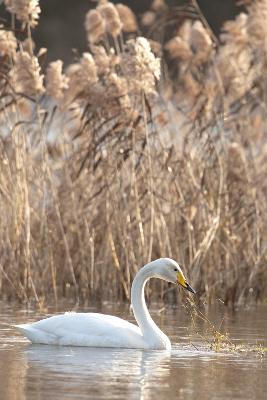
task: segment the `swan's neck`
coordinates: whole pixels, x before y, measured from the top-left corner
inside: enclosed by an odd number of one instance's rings
[[[169,341],[165,334],[161,331],[152,319],[146,306],[144,290],[146,282],[151,278],[156,276],[154,268],[153,263],[149,263],[140,270],[137,274],[133,282],[131,292],[131,301],[135,318],[140,328],[144,338],[150,341],[154,339],[156,343],[157,342],[161,343]]]

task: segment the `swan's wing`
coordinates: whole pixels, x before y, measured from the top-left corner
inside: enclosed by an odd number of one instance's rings
[[[61,315],[57,315],[31,324],[20,325],[16,327],[29,338],[33,343],[39,343],[69,345],[98,347],[130,347],[143,348],[143,340],[140,329],[137,326],[117,317],[113,316],[95,313],[74,313],[72,312]]]

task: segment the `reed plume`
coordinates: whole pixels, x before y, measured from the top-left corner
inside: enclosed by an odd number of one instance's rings
[[[177,58],[183,61],[189,61],[193,55],[193,53],[190,47],[189,43],[188,43],[180,37],[176,36],[168,41],[165,46],[165,48],[168,52],[171,59],[173,59]]]
[[[17,41],[13,33],[14,32],[4,30],[2,26],[0,24],[0,56],[3,57],[7,56],[8,57],[12,58],[14,55],[16,51],[17,45]]]
[[[94,9],[89,11],[86,15],[85,22],[85,30],[87,34],[87,39],[89,43],[90,44],[94,44],[99,42],[103,39],[105,32],[105,24],[104,20],[101,15],[101,13],[97,10]]]
[[[161,12],[165,10],[167,6],[165,0],[153,0],[152,4],[151,5],[151,9],[157,12]]]
[[[66,92],[66,97],[71,99],[71,101],[77,99],[80,95],[82,96],[88,94],[88,91],[90,91],[92,85],[96,83],[98,80],[97,68],[94,59],[90,53],[83,53],[79,63],[73,64],[68,67],[66,71],[66,76],[68,80],[68,88]]]
[[[32,27],[34,27],[38,24],[39,16],[39,15],[41,11],[39,4],[39,0],[4,0],[5,5],[7,9],[10,13],[15,14],[17,19],[22,22],[23,25],[27,25],[27,24]]]
[[[118,12],[122,25],[122,29],[123,31],[128,33],[131,32],[135,32],[139,29],[138,28],[136,17],[132,10],[128,7],[120,3],[115,5]]]
[[[63,62],[60,60],[56,60],[58,61],[51,62],[48,67],[46,71],[46,92],[48,96],[50,96],[56,100],[59,101],[62,99],[64,94],[63,91],[68,88],[68,80],[66,76],[62,73]]]
[[[150,94],[155,92],[155,86],[156,82],[160,77],[160,62],[159,58],[155,57],[151,50],[150,44],[146,38],[142,37],[138,37],[135,41],[134,39],[128,40],[126,44],[127,52],[122,55],[122,62],[124,74],[127,76],[131,76],[130,85],[131,91],[139,93],[143,91],[145,93]]]
[[[120,19],[118,11],[115,6],[111,3],[110,2],[106,2],[102,4],[101,4],[97,7],[97,11],[99,11],[105,22],[105,28],[107,33],[109,33],[115,38],[121,33],[122,27],[122,23]]]
[[[44,77],[41,73],[41,69],[39,65],[37,57],[31,56],[28,52],[22,51],[18,51],[14,58],[14,66],[10,73],[12,85],[18,93],[24,94],[29,97],[33,96],[33,97],[37,96],[41,94],[46,90],[44,90],[43,81]]]

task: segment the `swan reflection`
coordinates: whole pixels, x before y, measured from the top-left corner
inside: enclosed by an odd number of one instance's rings
[[[41,345],[31,345],[26,352],[28,363],[28,371],[29,381],[33,382],[33,378],[44,376],[49,380],[50,375],[52,380],[49,384],[49,391],[46,392],[46,399],[52,399],[55,392],[63,395],[67,397],[69,393],[77,395],[82,399],[94,398],[139,399],[145,400],[150,397],[152,387],[154,392],[157,386],[161,392],[167,384],[170,371],[170,362],[171,354],[167,351],[152,351],[121,349],[99,348],[60,347]],[[31,386],[31,391],[40,394],[39,379],[34,379],[35,384]],[[55,381],[55,372],[58,378]]]

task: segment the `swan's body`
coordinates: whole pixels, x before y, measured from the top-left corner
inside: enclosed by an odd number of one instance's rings
[[[113,316],[95,313],[81,313],[69,312],[62,315],[56,315],[46,319],[30,324],[16,326],[34,343],[38,343],[64,345],[102,347],[145,348],[145,344],[139,327],[120,318]]]
[[[134,313],[138,326],[128,322],[120,318],[113,316],[95,313],[76,313],[72,312],[54,316],[31,324],[25,324],[15,326],[33,343],[63,345],[78,346],[101,347],[113,347],[147,349],[171,349],[171,344],[169,338],[162,332],[154,322],[151,317],[146,306],[144,294],[144,288],[147,281],[154,276],[173,283],[178,283],[190,291],[194,292],[192,288],[187,284],[183,274],[178,264],[174,261],[167,258],[162,258],[154,261],[144,266],[137,274],[133,282],[131,294],[131,300]]]

